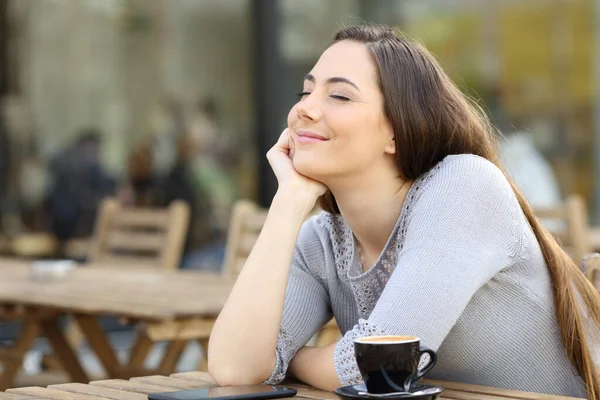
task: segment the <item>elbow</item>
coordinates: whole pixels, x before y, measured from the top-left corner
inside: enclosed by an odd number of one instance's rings
[[[261,384],[270,377],[275,366],[275,354],[269,357],[265,354],[244,354],[243,352],[239,353],[232,348],[226,340],[224,343],[216,340],[212,336],[207,349],[208,363],[208,372],[217,385],[222,386]]]
[[[265,368],[257,368],[256,365],[246,367],[214,357],[209,357],[208,364],[208,371],[215,383],[220,386],[246,385],[255,384],[261,384],[270,377],[272,371],[269,371]]]
[[[246,369],[234,368],[230,366],[220,366],[209,363],[208,371],[212,378],[218,386],[249,385],[263,383],[270,375],[258,374]]]
[[[214,382],[219,386],[231,386],[240,384],[236,380],[234,375],[232,372],[225,369],[214,366],[214,364],[209,363],[208,371]]]

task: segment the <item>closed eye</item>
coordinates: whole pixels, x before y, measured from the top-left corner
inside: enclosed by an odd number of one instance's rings
[[[304,91],[304,92],[297,93],[296,95],[301,99],[305,97],[306,96],[310,95],[312,93],[308,92]]]
[[[329,97],[336,99],[336,100],[345,101],[349,101],[350,99],[346,97],[337,95],[332,95]]]

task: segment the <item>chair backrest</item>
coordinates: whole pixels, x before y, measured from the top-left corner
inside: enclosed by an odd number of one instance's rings
[[[234,204],[231,216],[226,245],[225,256],[222,273],[226,277],[234,278],[238,275],[255,244],[267,218],[268,210],[260,207],[253,201],[243,199],[238,201]],[[307,218],[308,218],[322,211],[316,206]]]
[[[157,267],[167,269],[174,269],[178,268],[188,229],[190,210],[188,204],[183,201],[175,201],[165,208],[131,208],[122,206],[115,198],[107,198],[102,201],[96,222],[94,235],[88,255],[88,261],[92,264],[96,263],[137,267]]]
[[[554,235],[565,250],[577,263],[580,263],[585,255],[590,253],[591,247],[589,241],[589,237],[586,206],[584,201],[580,195],[570,195],[563,203],[555,207],[549,208],[534,208],[534,213],[536,217],[542,220],[547,220],[553,222],[546,225],[550,232]],[[557,228],[552,227],[557,224]]]
[[[591,281],[593,286],[600,292],[600,253],[592,253],[585,256],[581,264],[581,268],[585,274],[587,278]]]
[[[265,222],[268,213],[267,209],[261,208],[255,203],[249,200],[239,200],[234,204],[232,212],[229,226],[222,274],[227,277],[234,278],[239,274],[257,239]]]

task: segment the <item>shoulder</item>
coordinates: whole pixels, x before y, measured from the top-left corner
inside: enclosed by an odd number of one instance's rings
[[[320,213],[311,216],[306,219],[301,228],[298,239],[298,242],[305,244],[309,244],[319,239],[325,233],[329,230],[329,222],[331,218],[336,216],[331,214],[324,211],[321,211]]]
[[[511,249],[510,253],[514,255],[519,250],[521,234],[526,227],[526,221],[510,183],[501,169],[491,162],[477,155],[463,154],[448,156],[427,173],[415,181],[405,205],[409,209],[406,223],[410,226],[417,239],[428,233],[446,230],[449,236],[472,235],[484,238],[489,238],[490,242],[505,241]]]
[[[351,265],[353,257],[354,236],[350,228],[345,222],[342,216],[338,214],[332,214],[324,211],[319,214],[308,219],[304,224],[302,228],[297,242],[296,253],[303,257],[303,262],[314,275],[318,275],[324,278],[337,274],[338,269],[346,269]]]
[[[312,216],[305,221],[300,231],[296,244],[295,257],[299,257],[303,265],[314,275],[323,275],[322,267],[325,259],[333,253],[332,246],[334,239],[330,236],[335,230],[334,226],[338,226],[332,221],[336,221],[338,216],[327,213],[323,211],[317,215]]]
[[[468,204],[473,201],[484,202],[497,202],[500,198],[513,205],[516,204],[517,200],[511,185],[502,170],[487,159],[471,154],[449,155],[416,181],[413,196],[424,197],[435,196],[438,201],[457,199]]]
[[[451,155],[446,157],[438,164],[439,168],[438,174],[447,179],[456,182],[474,182],[488,186],[493,185],[498,185],[510,190],[510,185],[501,169],[488,160],[479,156],[471,154],[461,154],[459,155]]]
[[[298,243],[304,247],[314,245],[318,243],[323,244],[325,241],[329,246],[332,242],[336,242],[341,238],[347,235],[349,228],[346,224],[342,216],[338,214],[333,214],[323,211],[319,212],[321,213],[312,216],[305,221],[301,229],[298,239]]]

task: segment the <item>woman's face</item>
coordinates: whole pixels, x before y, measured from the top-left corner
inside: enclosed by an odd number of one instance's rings
[[[376,67],[367,48],[362,43],[346,40],[333,45],[325,51],[311,71],[305,78],[301,98],[289,113],[288,119],[293,149],[292,158],[295,169],[302,174],[327,184],[334,178],[350,177],[377,167],[394,165],[390,161],[390,155],[395,153],[393,131],[384,113],[384,100],[378,84]]]

